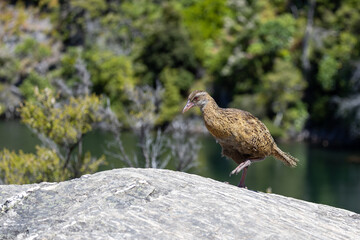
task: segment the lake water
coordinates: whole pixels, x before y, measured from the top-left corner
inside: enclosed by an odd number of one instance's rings
[[[265,191],[270,188],[274,193],[318,203],[339,207],[360,213],[360,149],[346,150],[313,147],[303,143],[283,143],[278,144],[283,151],[289,152],[300,160],[298,167],[294,168],[290,168],[282,164],[281,162],[270,157],[260,162],[255,163],[250,166],[246,180],[246,184],[249,189],[257,191]],[[203,136],[198,139],[202,145],[199,157],[199,167],[191,172],[193,173],[232,184],[237,185],[240,180],[240,175],[229,177],[229,173],[236,167],[235,163],[225,158],[221,157],[221,147],[209,136]],[[21,149],[25,152],[34,152],[34,146],[40,143],[27,127],[15,121],[9,121],[7,122],[0,122],[0,149],[5,148],[13,150],[17,150]],[[98,156],[103,155],[106,148],[106,143],[112,139],[111,134],[98,131],[95,131],[85,136],[84,143],[84,148],[90,151],[93,155]],[[136,140],[134,136],[128,133],[123,133],[123,139],[125,147],[130,152],[136,148]],[[122,163],[117,159],[107,156],[108,165],[101,170],[121,167]]]

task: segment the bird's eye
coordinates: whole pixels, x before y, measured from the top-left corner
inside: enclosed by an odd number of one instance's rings
[[[198,97],[194,97],[194,99],[192,100],[197,101],[198,99]]]

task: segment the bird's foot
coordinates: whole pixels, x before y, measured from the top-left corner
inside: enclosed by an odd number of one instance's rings
[[[245,181],[243,180],[242,179],[238,185],[237,184],[238,187],[247,189],[247,187],[245,185]]]
[[[240,172],[245,168],[251,165],[252,161],[251,160],[247,160],[243,162],[238,165],[230,174],[230,176],[234,174],[236,174],[236,175]]]

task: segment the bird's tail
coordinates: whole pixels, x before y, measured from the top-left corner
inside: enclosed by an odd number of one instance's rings
[[[289,166],[294,167],[298,164],[297,163],[299,160],[296,158],[287,153],[283,152],[280,148],[275,145],[275,147],[273,149],[272,155],[279,160],[280,160],[285,163],[285,164]]]

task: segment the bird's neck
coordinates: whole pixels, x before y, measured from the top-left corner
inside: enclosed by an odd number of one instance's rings
[[[202,113],[204,122],[206,127],[211,134],[216,138],[221,136],[221,132],[220,134],[218,130],[219,126],[219,119],[221,119],[221,113],[220,109],[216,103],[212,98],[210,102],[209,100],[208,103],[201,108]]]
[[[215,101],[211,98],[212,99],[209,99],[207,103],[203,106],[200,108],[202,112],[204,117],[211,115],[214,116],[217,114],[217,111],[219,108]]]

